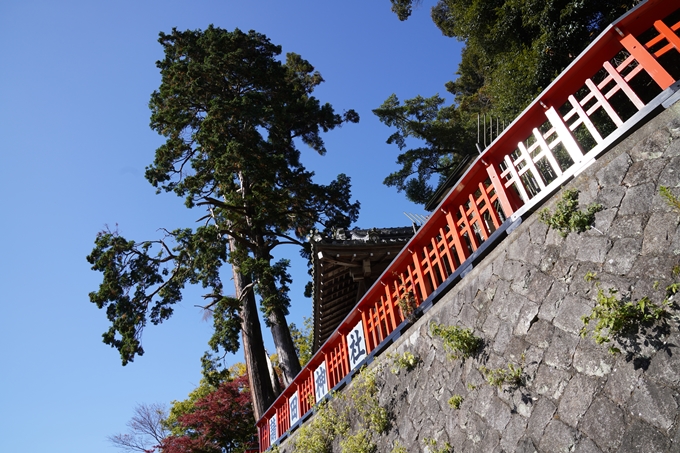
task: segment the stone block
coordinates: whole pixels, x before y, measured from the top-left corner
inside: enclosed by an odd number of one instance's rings
[[[546,273],[550,272],[559,258],[560,254],[559,252],[560,250],[558,246],[547,246],[543,249],[541,261],[538,265],[539,270]]]
[[[496,396],[496,388],[487,385],[480,389],[476,403],[473,410],[492,428],[502,432],[505,428],[509,421],[511,416],[511,409]]]
[[[531,439],[525,437],[521,439],[518,443],[517,447],[514,451],[517,453],[538,453],[538,451]]]
[[[642,237],[647,218],[646,216],[638,216],[634,215],[630,216],[623,216],[619,215],[613,221],[609,231],[609,236],[614,239],[625,237],[635,238]]]
[[[552,366],[546,365],[545,362],[539,365],[532,387],[538,394],[546,396],[556,401],[560,398],[571,377],[571,373],[564,370],[553,368]]]
[[[541,304],[539,310],[538,317],[549,322],[553,320],[561,303],[568,293],[569,289],[568,285],[563,281],[559,279],[554,280],[549,292],[545,299]]]
[[[602,453],[602,452],[593,441],[583,435],[579,440],[577,445],[573,453]]]
[[[544,362],[554,368],[565,370],[571,366],[575,349],[579,342],[579,337],[558,328],[555,331],[550,345],[546,351],[544,358]]]
[[[659,158],[657,159],[645,160],[636,162],[630,167],[622,183],[626,186],[631,187],[650,182],[655,183],[664,169],[668,163],[666,159]]]
[[[503,354],[512,338],[512,334],[513,328],[511,323],[505,322],[501,322],[501,323],[495,337],[492,341],[492,347],[495,352],[499,354]]]
[[[653,183],[645,183],[628,189],[621,203],[619,214],[624,216],[631,215],[641,215],[651,213],[652,207],[649,202],[656,193],[655,184]]]
[[[596,172],[596,178],[599,185],[603,187],[612,186],[617,186],[621,184],[628,170],[633,163],[632,159],[627,153],[622,153],[615,158],[600,170]]]
[[[630,150],[630,157],[635,161],[647,160],[652,159],[657,159],[663,155],[671,140],[670,132],[666,129],[657,129]]]
[[[580,297],[573,295],[567,295],[559,307],[553,322],[556,327],[572,334],[578,336],[583,325],[582,316],[587,315],[591,312],[591,308],[587,302]]]
[[[642,240],[633,238],[622,238],[614,241],[613,245],[607,254],[604,265],[604,271],[618,275],[626,275],[632,269],[637,257],[640,253],[642,246]]]
[[[523,284],[523,292],[518,292],[534,302],[542,302],[552,287],[554,281],[553,277],[540,271],[536,268],[531,268],[527,277],[527,279]],[[513,290],[516,290],[513,285]]]
[[[615,207],[611,207],[610,209],[605,209],[596,213],[595,216],[594,228],[593,229],[601,232],[604,234],[608,234],[610,228],[616,216],[618,211]],[[618,208],[618,204],[614,205]],[[623,194],[620,196],[623,197]]]
[[[596,263],[604,263],[607,254],[612,246],[612,242],[608,237],[600,235],[596,236],[578,235],[571,233],[570,236],[580,236],[581,240],[578,246],[578,250],[575,258],[579,261],[586,261]]]
[[[558,408],[558,413],[560,420],[574,428],[576,428],[581,418],[591,404],[594,392],[598,385],[596,380],[577,373],[576,373],[569,382],[561,398]]]
[[[568,453],[572,452],[577,442],[578,435],[577,431],[567,425],[559,420],[553,418],[544,430],[543,436],[539,443],[539,447],[542,451],[558,453]]]
[[[532,219],[528,224],[530,240],[534,244],[543,246],[545,242],[548,231],[548,226],[542,222]]]
[[[521,439],[525,432],[527,424],[527,420],[521,416],[516,414],[512,414],[510,419],[503,432],[500,441],[500,447],[506,452],[514,452],[519,440]]]
[[[574,353],[573,366],[578,372],[587,376],[598,377],[602,377],[607,376],[611,371],[616,359],[607,350],[605,346],[597,345],[592,339],[586,338],[582,338]]]
[[[539,319],[531,325],[526,337],[526,341],[540,348],[545,349],[549,346],[549,342],[552,337],[554,330],[554,325],[541,319]]]
[[[673,241],[675,237],[679,220],[678,212],[654,212],[650,217],[644,230],[641,255],[660,255],[666,253],[672,246]]]
[[[667,164],[661,173],[658,180],[658,185],[662,185],[667,187],[674,188],[680,187],[680,156],[671,159]]]
[[[598,194],[597,203],[603,206],[607,211],[612,210],[617,213],[623,199],[626,193],[626,188],[622,186],[608,186],[602,188]]]
[[[515,326],[514,331],[514,335],[526,335],[531,327],[532,323],[536,321],[539,309],[539,305],[533,302],[527,300],[523,305],[520,311],[519,317]]]
[[[627,429],[622,443],[618,453],[656,453],[669,451],[670,441],[663,433],[651,426],[639,420],[633,423]]]
[[[648,375],[657,381],[666,385],[678,387],[680,384],[680,350],[678,349],[680,346],[677,336],[667,338],[665,347],[667,348],[656,353],[651,360],[650,366],[647,371]]]
[[[635,369],[633,362],[628,362],[621,356],[616,363],[608,377],[604,390],[605,394],[613,401],[620,406],[625,406],[628,402],[633,391],[637,386],[643,370]]]
[[[630,411],[636,416],[641,418],[652,425],[664,430],[670,429],[674,422],[678,411],[678,406],[675,400],[675,392],[667,387],[659,385],[643,376],[636,387],[633,391],[629,404]]]
[[[580,423],[579,427],[590,439],[594,441],[601,450],[606,451],[614,451],[621,444],[625,428],[625,419],[622,410],[608,399],[601,397],[597,397],[593,401]]]

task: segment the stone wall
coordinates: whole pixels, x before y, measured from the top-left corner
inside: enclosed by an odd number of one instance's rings
[[[580,190],[580,205],[598,202],[605,208],[596,215],[595,228],[581,234],[571,233],[565,239],[531,215],[370,366],[377,370],[380,404],[388,410],[392,422],[386,433],[372,435],[379,452],[391,452],[398,441],[408,452],[435,451],[449,443],[455,452],[680,452],[680,334],[676,319],[671,320],[668,332],[651,329],[628,336],[620,354],[611,355],[606,346],[580,336],[581,316],[591,313],[598,287],[618,289],[618,295],[636,300],[646,296],[662,301],[673,267],[680,263],[680,214],[669,207],[658,191],[661,185],[670,187],[680,196],[680,102],[654,118],[567,185]],[[485,342],[479,354],[463,361],[448,359],[440,340],[429,335],[430,322],[469,327]],[[501,368],[511,364],[522,368],[523,384],[494,387],[487,383],[479,368]],[[404,353],[408,350],[421,360],[413,370],[392,374],[386,353]],[[282,452],[293,452],[296,432],[279,446]],[[457,394],[464,398],[459,410],[449,406],[448,399]],[[553,209],[560,196],[559,192],[545,205]],[[427,439],[437,440],[437,446],[426,446]],[[584,277],[596,273],[597,278],[588,282]],[[338,438],[332,450],[340,451]]]

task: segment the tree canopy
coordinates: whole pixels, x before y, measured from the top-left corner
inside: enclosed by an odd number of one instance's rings
[[[385,125],[397,128],[397,132],[388,138],[388,143],[396,143],[402,151],[406,146],[405,142],[394,139],[395,135],[423,140],[426,145],[406,150],[398,158],[401,169],[385,178],[385,184],[406,192],[407,197],[416,203],[425,203],[440,181],[446,178],[461,154],[477,152],[474,146],[477,135],[477,114],[487,115],[509,124],[606,26],[640,1],[634,0],[439,0],[431,10],[432,20],[445,36],[454,37],[465,44],[456,73],[458,77],[444,86],[454,97],[453,105],[445,106],[442,97],[416,98],[400,104],[395,94],[374,112]],[[417,0],[391,0],[393,10],[400,20],[407,20],[421,2]],[[441,178],[430,181],[434,175]]]
[[[172,416],[165,422],[172,432],[161,443],[161,452],[166,453],[237,453],[256,446],[256,434],[253,411],[247,384],[247,376],[242,376],[223,382],[215,389],[204,384],[195,391],[196,397],[185,403],[181,408],[176,408],[181,402],[174,402]]]
[[[289,308],[287,261],[273,262],[272,250],[280,244],[294,244],[304,248],[306,235],[316,229],[347,228],[358,216],[359,203],[351,200],[349,177],[342,174],[325,186],[314,181],[314,175],[301,164],[298,143],[304,143],[320,154],[327,152],[321,134],[346,122],[358,122],[358,115],[352,110],[338,115],[330,104],[322,104],[310,93],[324,80],[311,64],[295,53],[288,53],[284,63],[278,58],[282,50],[259,32],[226,31],[212,26],[202,30],[159,33],[166,58],[156,63],[162,75],[160,88],[150,96],[151,127],[166,139],[145,171],[147,180],[160,192],[173,192],[184,199],[186,207],[206,209],[200,228],[166,230],[163,239],[137,242],[123,238],[116,229],[99,232],[92,252],[87,258],[93,269],[104,273],[99,290],[91,293],[90,300],[105,311],[112,327],[104,334],[104,342],[119,350],[124,365],[144,353],[140,337],[148,320],[157,325],[170,317],[187,284],[199,284],[207,289],[205,309],[212,311],[216,331],[209,344],[214,353],[234,352],[239,348],[238,334],[242,336],[252,395],[265,394],[256,403],[256,416],[274,401],[270,383],[266,383],[267,372],[259,322],[254,312],[256,292],[275,343],[285,385],[301,370],[285,317]],[[225,263],[233,267],[236,296],[227,296],[222,274]],[[215,372],[216,362],[207,354],[203,365]]]

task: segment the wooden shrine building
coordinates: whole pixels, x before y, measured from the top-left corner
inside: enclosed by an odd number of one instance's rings
[[[316,236],[312,240],[313,273],[313,311],[314,331],[313,352],[317,351],[333,332],[414,234],[415,226],[408,227],[341,230],[336,231],[332,238]]]

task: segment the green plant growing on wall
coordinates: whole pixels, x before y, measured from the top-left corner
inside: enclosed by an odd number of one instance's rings
[[[504,385],[508,385],[518,387],[523,384],[523,366],[516,366],[511,363],[505,368],[492,369],[482,366],[479,369],[484,376],[487,382],[491,385],[500,388]]]
[[[449,406],[457,410],[459,409],[464,399],[461,395],[457,394],[454,394],[448,401]]]
[[[597,273],[592,271],[588,271],[584,276],[584,281],[589,282],[591,282],[598,279],[597,274]]]
[[[413,291],[408,291],[401,297],[396,301],[405,319],[413,320],[416,308],[417,308],[417,302]]]
[[[404,447],[398,440],[394,442],[393,450],[392,448],[391,453],[408,453],[405,447]]]
[[[376,444],[372,442],[371,435],[366,429],[363,429],[352,435],[348,435],[340,441],[341,451],[343,453],[375,453],[377,449]]]
[[[680,200],[674,196],[669,187],[664,186],[660,186],[659,191],[660,194],[666,201],[671,207],[680,212]]]
[[[578,199],[579,189],[568,189],[563,192],[561,200],[557,202],[557,205],[554,214],[547,208],[539,211],[539,220],[550,227],[559,231],[564,238],[571,232],[582,232],[591,228],[595,219],[595,214],[603,209],[602,205],[594,203],[588,206],[585,211],[579,210]]]
[[[342,453],[371,453],[376,451],[376,446],[372,439],[373,433],[380,434],[387,430],[389,423],[388,413],[386,409],[380,406],[378,399],[378,386],[376,380],[376,369],[370,370],[363,368],[353,380],[348,389],[343,394],[335,394],[331,399],[319,403],[315,408],[315,415],[311,420],[301,426],[295,439],[293,453],[330,453],[335,439],[339,436],[343,438],[340,444]],[[357,420],[359,427],[355,433],[350,434],[350,420]],[[334,400],[345,403],[344,409],[340,412],[335,406],[329,403]]]
[[[455,326],[446,326],[432,322],[430,325],[430,331],[431,335],[442,339],[445,348],[448,353],[449,358],[455,360],[460,358],[464,359],[473,355],[482,345],[482,339],[474,336],[472,330]]]
[[[453,448],[447,441],[441,448],[437,448],[438,443],[435,439],[429,438],[424,438],[424,442],[427,449],[430,453],[453,453]]]
[[[349,423],[345,414],[340,412],[326,400],[318,404],[314,409],[315,414],[312,420],[302,425],[299,429],[293,445],[293,451],[296,453],[331,453],[332,449],[332,442],[337,436],[346,434],[349,429]]]
[[[635,332],[642,326],[649,326],[658,321],[666,322],[670,315],[669,309],[672,304],[671,300],[680,288],[679,284],[675,283],[666,287],[666,299],[660,304],[656,304],[646,296],[636,302],[630,301],[625,301],[617,296],[618,290],[611,288],[606,292],[599,287],[596,299],[596,303],[590,314],[582,316],[583,326],[580,333],[583,338],[589,334],[587,328],[591,321],[595,323],[592,335],[597,344],[601,344],[616,340],[627,333]],[[621,352],[620,349],[612,346],[608,351],[613,354]]]
[[[390,370],[393,374],[397,374],[403,369],[407,371],[411,371],[419,362],[419,357],[414,356],[411,352],[407,351],[402,354],[394,353],[387,354],[387,358],[392,361],[391,365]]]
[[[376,369],[370,370],[363,368],[357,377],[353,380],[352,385],[348,390],[346,394],[350,404],[350,408],[354,408],[358,413],[365,426],[374,432],[378,434],[384,433],[387,429],[389,422],[387,410],[381,406],[378,401],[378,388],[376,380]]]

